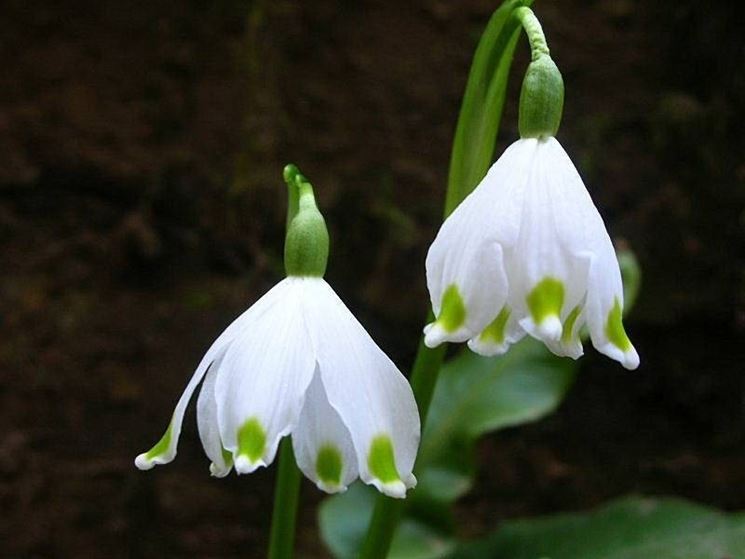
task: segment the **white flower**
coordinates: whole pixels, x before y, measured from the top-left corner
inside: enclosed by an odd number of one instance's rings
[[[519,139],[505,151],[476,188],[445,221],[429,251],[426,262],[427,281],[436,320],[425,328],[425,342],[431,348],[445,341],[460,342],[468,340],[471,350],[484,355],[501,354],[526,334],[541,340],[556,354],[577,358],[583,354],[580,332],[585,323],[595,348],[632,370],[638,366],[639,358],[622,325],[623,292],[620,272],[614,249],[603,222],[571,160],[555,137]]]
[[[185,409],[200,381],[204,379],[197,406],[198,431],[205,451],[212,462],[209,470],[217,477],[228,475],[233,465],[238,473],[248,473],[273,462],[280,438],[291,434],[298,467],[325,492],[343,491],[357,476],[389,496],[402,498],[416,483],[412,470],[419,442],[420,424],[416,404],[408,382],[322,278],[289,276],[274,287],[227,328],[206,353],[180,399],[165,435],[151,450],[136,457],[135,464],[142,470],[174,460]]]

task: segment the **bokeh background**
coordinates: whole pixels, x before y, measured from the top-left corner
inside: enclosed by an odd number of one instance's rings
[[[328,278],[402,370],[409,369],[427,305],[422,262],[441,215],[451,139],[472,53],[496,1],[158,0],[3,1],[0,12],[0,557],[261,557],[266,543],[274,470],[222,480],[211,479],[197,439],[193,410],[187,416],[178,458],[172,465],[141,474],[131,460],[158,439],[190,373],[207,346],[229,321],[281,277],[285,205],[282,166],[295,161],[314,183],[333,238]],[[459,506],[465,536],[480,534],[505,518],[584,509],[624,493],[675,494],[731,510],[745,509],[745,213],[745,44],[740,3],[685,0],[537,0],[535,6],[566,84],[565,116],[559,137],[578,165],[612,233],[635,250],[645,274],[641,296],[626,324],[644,362],[633,374],[589,350],[579,380],[558,412],[547,420],[484,440],[479,447],[481,467],[476,488]],[[298,548],[300,557],[326,557],[314,527],[318,491],[304,483]],[[517,137],[516,100],[529,49],[523,40],[518,49],[498,150]]]

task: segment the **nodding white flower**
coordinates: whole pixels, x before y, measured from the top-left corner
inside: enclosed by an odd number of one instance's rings
[[[639,358],[622,325],[623,293],[620,270],[614,249],[603,222],[570,158],[554,136],[522,138],[509,146],[476,188],[445,221],[429,251],[426,262],[427,282],[436,319],[425,328],[425,343],[432,348],[445,341],[466,342],[472,350],[483,355],[501,354],[526,334],[541,340],[556,354],[577,358],[583,354],[580,332],[585,323],[595,348],[632,370],[638,366]]]
[[[372,339],[322,277],[329,240],[314,201],[309,211],[307,198],[310,187],[300,194],[300,212],[295,220],[303,230],[294,238],[291,225],[285,253],[289,276],[274,287],[229,326],[207,351],[179,400],[165,435],[151,450],[136,457],[135,465],[142,470],[174,460],[186,406],[202,381],[197,407],[198,430],[205,452],[210,459],[212,476],[223,477],[234,467],[240,475],[272,463],[281,438],[291,434],[298,467],[321,489],[330,493],[342,491],[358,477],[392,497],[402,498],[417,483],[412,471],[420,435],[420,422],[412,390],[403,375]],[[321,236],[309,249],[308,238]]]

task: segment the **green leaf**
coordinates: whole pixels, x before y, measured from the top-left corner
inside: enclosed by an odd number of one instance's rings
[[[530,338],[512,347],[504,356],[493,358],[482,357],[466,350],[444,366],[439,377],[418,457],[419,486],[414,494],[417,499],[422,493],[439,500],[454,500],[470,489],[472,474],[473,445],[480,436],[490,432],[535,421],[554,411],[566,394],[576,375],[577,365],[573,360],[553,356],[541,343]]]
[[[745,559],[745,517],[741,514],[729,516],[710,508],[675,499],[656,499],[636,497],[628,497],[611,503],[587,514],[568,514],[540,519],[509,521],[494,534],[478,542],[465,545],[452,555],[450,559],[537,559],[541,558],[562,559]]]
[[[405,516],[394,539],[390,557],[432,559],[443,557],[452,546],[450,504],[471,487],[473,470],[473,447],[477,439],[489,432],[538,420],[554,410],[562,400],[575,377],[576,365],[575,361],[554,357],[538,342],[528,339],[512,347],[506,355],[493,358],[484,358],[465,350],[442,368],[433,399],[417,462],[418,486],[409,494]],[[320,507],[321,534],[336,558],[353,557],[364,536],[374,502],[375,490],[356,484],[347,493],[329,498]]]
[[[494,150],[506,94],[508,76],[520,30],[519,22],[511,15],[515,8],[522,6],[530,6],[533,0],[506,0],[493,14],[479,42],[470,71],[456,129],[451,156],[445,214],[449,215],[457,206],[475,187],[485,175],[493,160]]]
[[[335,557],[344,559],[355,557],[364,537],[377,493],[372,487],[357,483],[350,487],[346,493],[329,498],[322,504],[319,514],[322,537]],[[426,523],[412,518],[404,518],[397,531],[388,559],[428,559],[443,558],[453,551],[456,542],[441,531]]]

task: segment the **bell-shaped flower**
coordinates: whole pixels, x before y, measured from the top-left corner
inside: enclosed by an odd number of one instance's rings
[[[229,326],[207,351],[180,399],[164,436],[154,447],[134,460],[138,468],[145,469],[174,460],[186,406],[201,382],[197,406],[198,431],[214,477],[226,476],[233,467],[241,475],[273,462],[281,438],[290,434],[298,467],[325,492],[341,492],[358,477],[387,495],[402,498],[417,481],[412,473],[420,435],[420,422],[412,390],[403,375],[371,338],[324,279],[329,240],[323,219],[317,210],[310,185],[298,174],[299,210],[289,229],[285,254],[288,277],[275,286]]]
[[[436,320],[425,328],[425,343],[432,348],[445,341],[467,342],[472,350],[483,355],[501,354],[526,334],[541,340],[556,354],[578,358],[583,352],[580,334],[586,324],[595,348],[632,370],[638,366],[639,358],[622,325],[623,291],[620,271],[614,248],[602,220],[570,158],[554,136],[560,116],[546,110],[546,96],[540,99],[533,115],[525,98],[525,81],[521,103],[521,139],[509,146],[478,185],[444,222],[427,255],[426,264],[427,283]],[[543,85],[562,80],[549,57],[539,60],[538,71],[547,73],[548,78],[534,81]],[[563,99],[563,86],[553,99]]]

